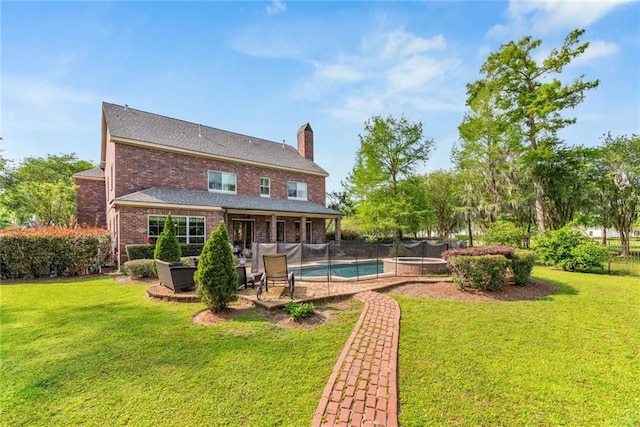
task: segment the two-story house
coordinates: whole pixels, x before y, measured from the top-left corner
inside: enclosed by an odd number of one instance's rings
[[[253,242],[324,242],[327,223],[335,220],[336,240],[340,240],[340,212],[327,208],[325,182],[328,173],[313,161],[314,142],[313,131],[308,123],[302,126],[297,133],[297,149],[289,145],[222,130],[109,103],[102,103],[101,167],[73,175],[77,185],[78,223],[106,227],[111,232],[113,257],[119,265],[127,260],[125,245],[152,243],[163,228],[167,213],[171,213],[179,241],[183,243],[203,243],[220,221],[224,220],[234,246],[240,249],[250,249]]]

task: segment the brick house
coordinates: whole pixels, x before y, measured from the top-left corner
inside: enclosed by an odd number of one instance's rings
[[[109,103],[102,103],[101,167],[75,174],[74,179],[77,186],[78,223],[106,227],[111,232],[113,258],[119,265],[127,260],[125,245],[154,242],[156,237],[162,230],[167,213],[171,213],[176,225],[176,233],[181,243],[203,243],[220,221],[224,220],[236,250],[250,250],[252,242],[324,242],[328,221],[336,221],[336,240],[340,240],[340,212],[325,207],[326,198],[325,181],[328,173],[313,161],[313,131],[307,122],[297,133],[297,149],[288,145],[188,122]]]

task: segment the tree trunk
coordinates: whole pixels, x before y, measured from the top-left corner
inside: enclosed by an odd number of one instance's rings
[[[624,256],[629,256],[629,233],[628,233],[624,231],[620,231],[620,237],[622,249],[622,251],[621,255]]]
[[[534,180],[535,202],[535,206],[536,222],[538,233],[539,234],[543,233],[545,230],[544,205],[544,201],[543,199],[544,193],[540,177],[534,175],[533,182]]]
[[[607,244],[607,228],[605,227],[603,227],[602,240],[602,245],[606,246]]]
[[[473,240],[471,223],[471,219],[469,217],[467,220],[468,227],[469,241],[469,246],[472,247],[473,247]]]

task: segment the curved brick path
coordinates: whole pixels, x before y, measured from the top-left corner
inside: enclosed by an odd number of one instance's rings
[[[399,304],[394,300],[378,292],[367,291],[354,295],[365,303],[362,313],[337,362],[319,403],[312,423],[313,427],[328,426],[397,426],[397,359],[400,313]]]

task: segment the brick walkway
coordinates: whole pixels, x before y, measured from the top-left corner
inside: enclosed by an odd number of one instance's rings
[[[354,295],[365,303],[362,313],[335,366],[318,406],[312,423],[313,427],[330,426],[397,426],[397,359],[400,313],[400,309],[396,301],[380,293],[367,291]]]

